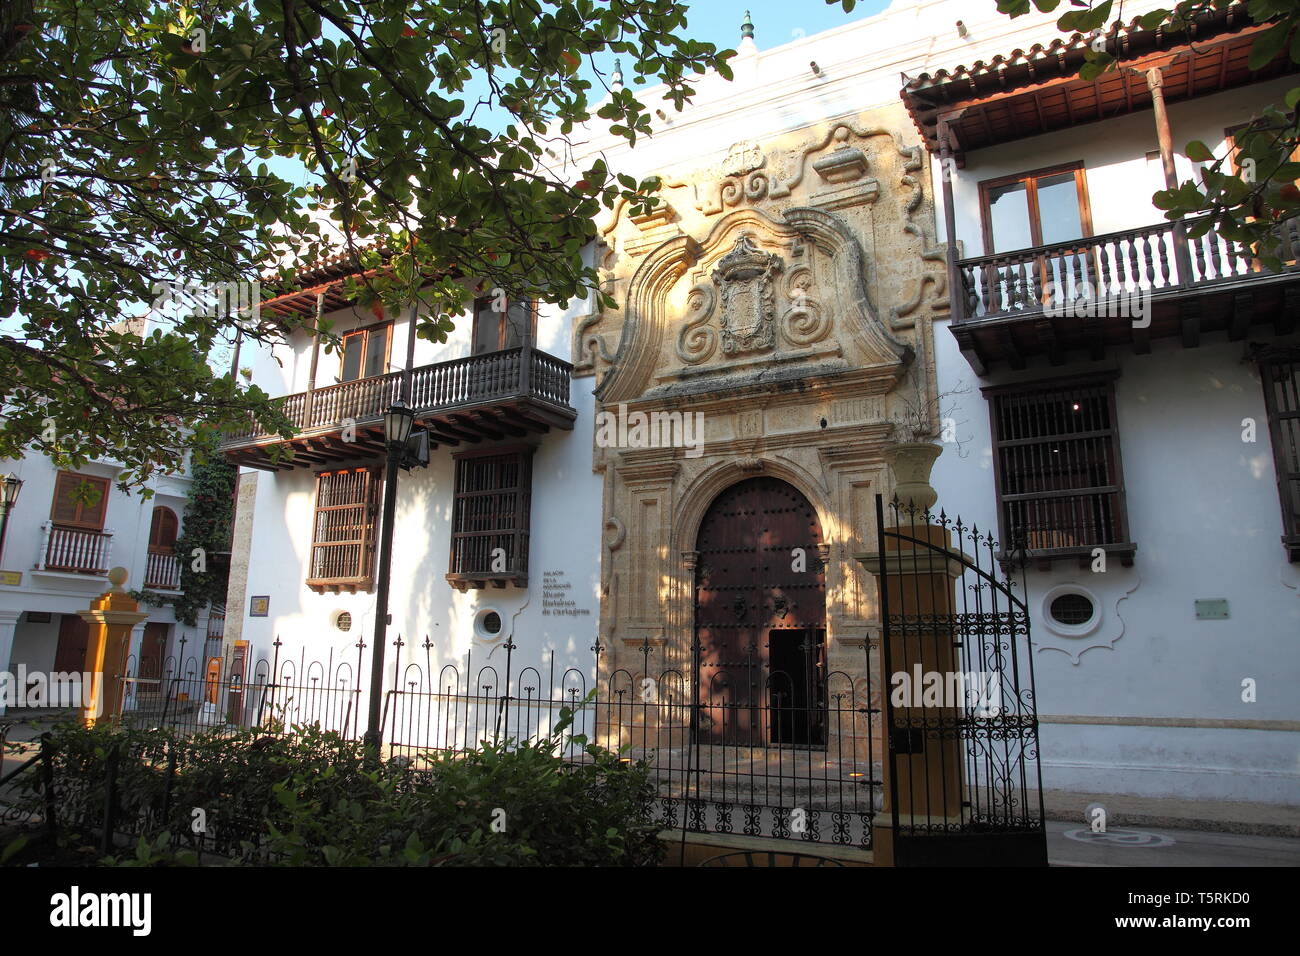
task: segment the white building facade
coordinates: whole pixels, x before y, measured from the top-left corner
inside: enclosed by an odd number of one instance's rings
[[[818,515],[824,604],[808,626],[835,672],[869,660],[880,633],[878,595],[854,556],[876,540],[871,499],[894,489],[882,458],[911,395],[940,400],[934,485],[945,511],[1023,542],[1046,788],[1288,803],[1300,796],[1297,758],[1300,598],[1291,480],[1296,438],[1284,399],[1267,399],[1256,341],[1281,375],[1297,337],[1286,277],[1205,265],[1223,250],[1179,251],[1165,226],[1136,254],[1151,265],[1130,284],[1154,310],[1151,327],[1107,327],[1069,318],[1056,334],[1038,293],[1012,293],[1016,275],[1052,276],[1064,242],[1101,283],[1097,238],[1160,225],[1149,197],[1165,180],[1149,92],[1089,123],[1085,109],[1047,131],[1005,117],[960,113],[992,98],[1011,53],[1057,37],[1050,17],[1007,18],[956,0],[898,0],[883,14],[766,51],[742,41],[732,83],[706,76],[691,107],[664,115],[635,149],[595,129],[573,157],[574,180],[600,155],[614,172],[665,177],[668,211],[632,222],[613,214],[590,253],[622,307],[617,318],[579,301],[562,308],[478,304],[443,345],[410,338],[411,317],[372,314],[334,296],[347,264],[320,263],[264,310],[323,315],[344,338],[341,351],[327,353],[309,332],[293,332],[275,352],[246,357],[252,381],[285,401],[298,430],[292,458],[277,457],[284,440],[251,430],[227,439],[226,455],[245,467],[239,498],[246,545],[237,531],[227,634],[253,671],[258,660],[359,684],[373,648],[383,409],[404,394],[434,445],[428,465],[402,473],[398,483],[384,683],[390,693],[449,668],[537,669],[542,684],[572,670],[595,682],[591,648],[633,660],[641,647],[682,651],[691,641],[700,523],[712,496],[749,479],[790,487]],[[704,292],[643,293],[678,247],[734,301],[760,261],[792,277],[812,258],[811,278],[779,293],[821,295],[826,323],[794,308],[777,352],[762,344],[763,320],[742,330],[752,356],[728,370],[692,351],[714,328]],[[1228,148],[1226,132],[1281,96],[1289,80],[1233,73],[1242,33],[1235,21],[1214,27],[1224,64],[1215,84],[1168,95],[1174,139]],[[624,407],[704,414],[700,446],[606,453],[596,415]],[[1144,69],[1185,70],[1178,42],[1132,40]],[[1028,462],[1016,447],[1077,456],[1071,471]],[[1062,397],[1091,423],[1054,434]],[[1036,432],[1005,433],[1010,407],[1024,407]],[[1077,97],[1064,58],[1049,89]],[[1025,67],[1028,96],[1045,80]],[[947,257],[945,219],[960,245]],[[980,257],[1021,252],[1015,263]],[[1074,512],[1040,503],[1075,500]]]
[[[107,571],[120,566],[128,571],[127,589],[147,589],[162,598],[180,595],[180,559],[175,550],[191,482],[186,475],[171,475],[150,479],[151,498],[120,489],[115,482],[123,466],[110,460],[93,460],[77,471],[59,469],[47,457],[35,453],[18,460],[0,462],[0,473],[14,476],[22,482],[7,521],[0,563],[0,670],[14,676],[14,694],[18,675],[83,672],[89,627],[78,613],[109,588]],[[148,617],[133,628],[128,669],[154,693],[164,674],[181,658],[202,656],[211,629],[217,633],[221,624],[205,609],[192,628],[178,622],[171,606],[143,606]],[[21,717],[22,709],[10,709],[9,716]]]

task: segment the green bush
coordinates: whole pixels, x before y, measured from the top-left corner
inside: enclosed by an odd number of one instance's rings
[[[193,862],[196,849],[243,862],[278,865],[625,866],[658,864],[662,850],[649,814],[656,793],[645,764],[628,762],[580,737],[567,738],[571,715],[564,711],[559,728],[548,738],[483,745],[474,751],[409,760],[368,761],[363,745],[310,725],[283,735],[253,729],[186,737],[159,730],[89,730],[71,725],[55,732],[55,770],[60,830],[88,835],[101,824],[109,752],[118,752],[118,828],[139,838],[133,853],[104,862],[131,865]],[[562,754],[569,743],[582,754],[582,760],[566,760]]]

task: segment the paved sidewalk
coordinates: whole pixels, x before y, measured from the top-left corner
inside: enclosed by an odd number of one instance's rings
[[[1094,802],[1105,808],[1107,827],[1172,828],[1265,836],[1300,837],[1300,807],[1261,803],[1213,801],[1048,790],[1043,792],[1046,815],[1049,820],[1086,825],[1085,809]]]

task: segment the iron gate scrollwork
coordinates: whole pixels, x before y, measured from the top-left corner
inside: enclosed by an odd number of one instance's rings
[[[956,519],[876,497],[882,632],[882,693],[885,703],[890,819],[894,833],[894,861],[900,865],[953,864],[1047,865],[1032,649],[1022,553],[1003,565],[996,558],[999,546],[990,533]]]

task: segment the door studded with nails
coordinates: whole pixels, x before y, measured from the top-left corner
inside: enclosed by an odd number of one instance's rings
[[[719,494],[702,520],[696,543],[695,614],[695,654],[700,702],[697,731],[699,742],[751,746],[786,745],[825,746],[825,572],[819,548],[823,541],[816,511],[804,495],[788,483],[770,476],[739,481]]]

